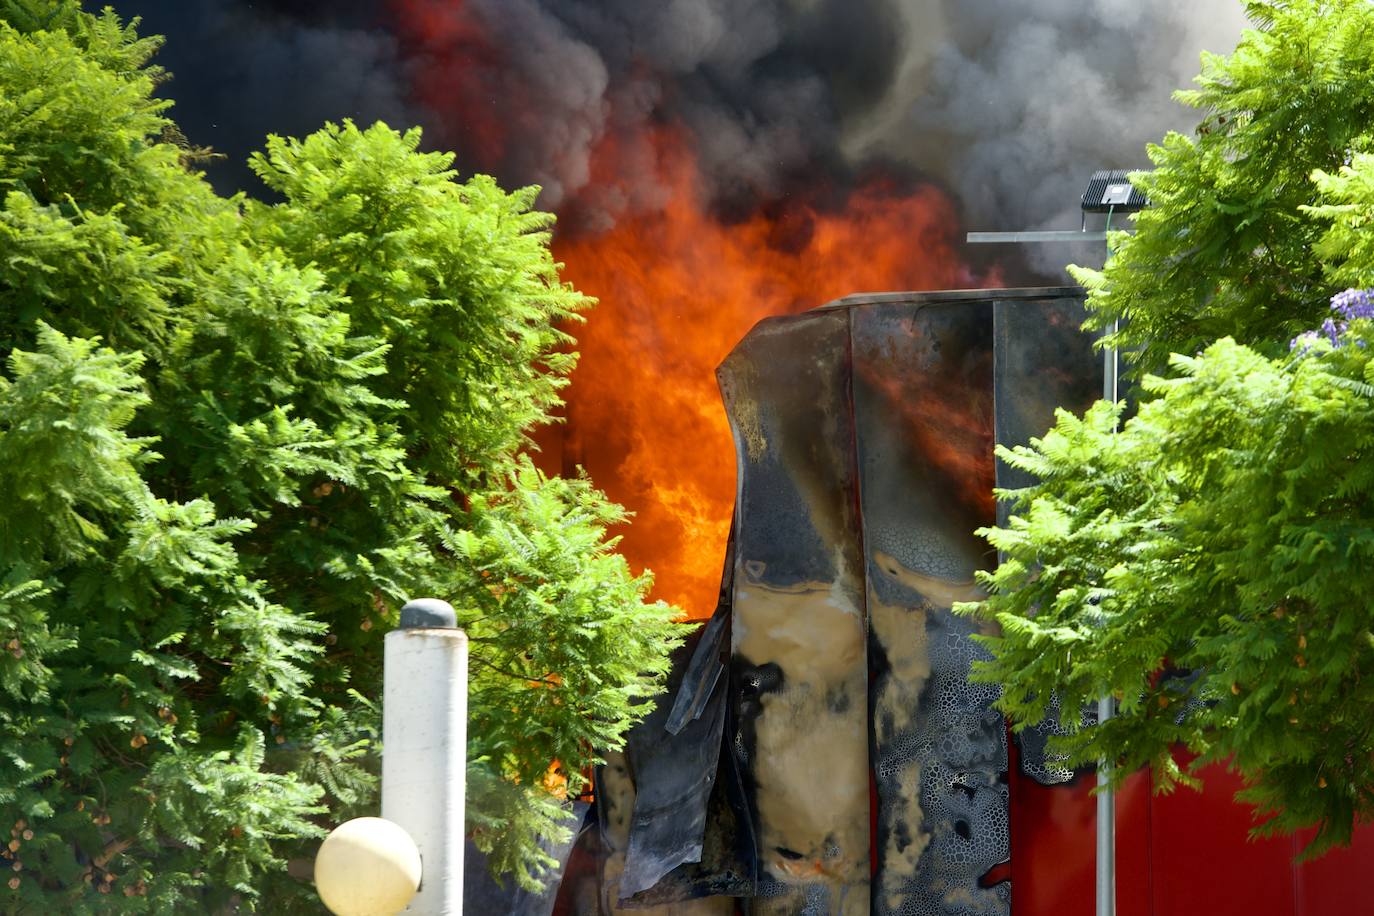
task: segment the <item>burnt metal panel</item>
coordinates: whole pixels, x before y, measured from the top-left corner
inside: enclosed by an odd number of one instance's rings
[[[1093,337],[1080,329],[1087,315],[1081,290],[1077,293],[1036,300],[999,300],[995,305],[995,396],[997,445],[1008,447],[1027,445],[1032,438],[1040,437],[1055,424],[1055,409],[1062,408],[1081,415],[1102,393],[1102,358],[1092,351]],[[1019,767],[1023,774],[1046,786],[1070,782],[1076,775],[1059,756],[1047,752],[1047,739],[1060,732],[1058,706],[1056,701],[1045,720],[1018,733]],[[1012,467],[999,458],[996,467],[997,487],[1015,489],[1031,486],[1035,481],[1031,474]],[[998,525],[1005,526],[1012,511],[1011,503],[1003,501],[998,504]],[[1095,721],[1096,709],[1086,707],[1082,714],[1085,722]]]
[[[1053,289],[851,296],[806,314],[761,322],[717,371],[738,454],[736,517],[719,611],[689,662],[684,653],[660,708],[634,731],[624,759],[611,754],[598,780],[599,831],[586,835],[600,865],[599,909],[606,913],[661,907],[676,913],[737,904],[749,914],[893,913],[947,916],[1009,913],[1006,731],[992,688],[968,683],[969,665],[984,654],[973,640],[978,624],[951,612],[953,602],[980,597],[972,574],[996,560],[973,531],[998,519],[990,487],[1028,484],[993,459],[992,443],[1019,444],[1049,428],[1056,405],[1081,410],[1096,394],[1096,359],[1076,329],[1082,319],[1081,290]],[[1053,763],[1033,748],[1021,759],[1054,780]]]
[[[1087,316],[1082,292],[1037,300],[998,300],[994,307],[995,346],[994,377],[997,445],[1009,447],[1024,445],[1053,426],[1057,407],[1081,415],[1102,393],[1102,358],[1092,350],[1093,337],[1080,329]],[[1033,476],[997,460],[995,481],[1000,488],[1020,488],[1034,484]],[[1005,525],[1010,505],[1004,502],[998,505],[998,525]]]
[[[620,907],[657,907],[705,897],[753,897],[757,883],[757,851],[753,842],[752,819],[734,753],[721,754],[735,691],[724,669],[729,660],[733,581],[733,536],[732,532],[720,602],[713,618],[690,639],[698,640],[685,666],[676,658],[667,696],[676,696],[671,709],[660,709],[630,732],[630,764],[636,780],[645,790],[636,796]],[[662,874],[651,882],[651,872]]]
[[[636,787],[619,895],[622,900],[655,886],[663,877],[682,864],[701,861],[709,800],[716,780],[726,709],[726,691],[716,671],[730,607],[723,605],[709,623],[694,634],[690,655],[679,652],[679,658],[690,657],[691,663],[677,664],[667,690],[657,699],[655,709],[630,733],[627,750]],[[696,714],[680,713],[677,731],[666,729],[673,707],[668,706],[674,695],[692,698],[688,705]]]
[[[1005,724],[992,705],[996,689],[968,682],[969,664],[986,653],[971,640],[978,624],[951,612],[952,603],[981,597],[973,575],[994,561],[974,530],[993,521],[992,307],[987,300],[953,304],[893,303],[852,309],[853,384],[868,599],[872,756],[877,802],[876,869],[872,913],[934,916],[1009,913],[1010,885],[984,886],[986,873],[1009,858]]]
[[[750,913],[825,914],[868,913],[870,836],[864,600],[852,428],[847,312],[840,310],[765,320],[755,327],[720,366],[718,376],[736,444],[737,488],[731,680],[736,687],[734,754],[743,774],[759,872]]]
[[[752,893],[752,851],[741,850],[737,835],[738,794],[721,784],[722,775],[728,784],[735,768],[719,765],[729,687],[714,669],[728,652],[730,607],[723,600],[712,620],[692,633],[673,656],[671,673],[663,693],[654,699],[654,708],[628,734],[625,750],[607,753],[596,775],[596,801],[578,837],[562,877],[553,916],[606,916],[650,910],[660,916],[723,916],[735,912],[731,897]],[[675,733],[664,726],[675,714],[683,721]]]

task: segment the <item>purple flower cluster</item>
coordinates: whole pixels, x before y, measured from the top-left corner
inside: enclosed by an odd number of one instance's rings
[[[1374,318],[1374,290],[1348,289],[1332,297],[1331,302],[1331,309],[1347,321],[1362,318]]]
[[[1321,337],[1327,337],[1333,348],[1342,346],[1341,338],[1347,330],[1350,322],[1354,320],[1374,318],[1374,290],[1348,289],[1333,296],[1330,302],[1331,311],[1335,314],[1323,322],[1318,331],[1309,331],[1299,335],[1290,342],[1290,351],[1301,348],[1304,352]]]

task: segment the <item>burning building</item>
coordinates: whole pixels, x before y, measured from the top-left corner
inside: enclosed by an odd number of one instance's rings
[[[1195,74],[1200,49],[1230,47],[1244,19],[1234,0],[1127,5],[1109,1],[1027,4],[1009,0],[688,0],[650,4],[634,0],[165,0],[115,0],[116,8],[145,17],[144,31],[170,36],[158,61],[174,75],[166,88],[187,137],[225,153],[208,171],[220,186],[255,187],[242,163],[267,133],[303,135],[330,118],[423,125],[427,147],[456,151],[461,172],[491,172],[507,187],[535,182],[543,188],[538,204],[560,216],[554,244],[567,280],[600,301],[578,334],[581,360],[568,393],[567,423],[541,437],[547,469],[585,467],[599,487],[637,514],[622,545],[633,565],[654,570],[657,594],[699,619],[711,614],[734,490],[730,437],[713,380],[714,369],[754,323],[863,290],[940,289],[1040,283],[1062,277],[1062,265],[973,251],[960,245],[964,226],[1064,224],[1083,173],[1101,162],[1143,165],[1143,142],[1187,121],[1168,94]]]
[[[658,711],[636,731],[624,759],[603,772],[580,874],[572,870],[564,906],[570,912],[608,912],[644,904],[671,904],[674,911],[792,913],[1008,913],[1010,830],[1006,725],[990,705],[996,693],[968,682],[975,624],[950,612],[952,602],[976,598],[973,572],[995,561],[971,532],[994,521],[992,446],[998,434],[1017,441],[1059,404],[1092,399],[1092,356],[1075,330],[1080,293],[1058,290],[853,296],[799,316],[766,318],[745,337],[718,369],[739,468],[734,526],[717,609]],[[1069,369],[1045,385],[1035,363],[1046,357]]]
[[[1074,290],[992,291],[1001,285],[1057,282],[1061,263],[981,256],[959,245],[964,225],[1070,225],[1081,174],[1103,162],[1142,166],[1142,142],[1187,123],[1168,95],[1196,72],[1198,50],[1230,48],[1243,20],[1235,1],[1028,3],[1011,0],[336,0],[114,0],[172,39],[161,62],[177,77],[168,86],[187,137],[228,154],[210,173],[220,185],[252,184],[236,166],[267,132],[301,134],[339,117],[423,125],[429,147],[456,150],[460,169],[543,186],[540,205],[560,215],[555,245],[567,280],[601,301],[583,329],[565,423],[540,438],[546,468],[580,468],[637,515],[622,546],[634,565],[656,571],[656,593],[706,623],[660,706],[601,778],[596,813],[570,863],[558,906],[568,913],[650,905],[680,912],[842,912],[1084,914],[1091,910],[1092,816],[1085,780],[1056,766],[1035,742],[1010,743],[985,694],[962,678],[974,651],[969,623],[947,612],[990,558],[969,532],[993,519],[994,441],[1018,441],[1044,427],[1050,405],[1079,406],[1096,392],[1097,365],[1073,331]],[[1370,844],[1294,869],[1288,840],[1241,847],[1247,814],[1229,803],[1229,776],[1209,775],[1209,795],[1153,798],[1144,772],[1119,796],[1120,913],[1342,913]],[[862,290],[932,290],[982,286],[986,292],[842,296]]]
[[[1050,722],[1011,738],[991,687],[969,681],[978,624],[951,611],[952,604],[980,597],[973,573],[997,562],[972,531],[997,521],[992,485],[1023,486],[1014,469],[994,464],[993,443],[1015,446],[1045,432],[1057,407],[1082,410],[1100,394],[1100,362],[1080,331],[1083,292],[1076,287],[855,295],[805,313],[764,319],[725,357],[717,374],[736,449],[736,502],[717,609],[679,660],[667,693],[599,775],[597,797],[567,866],[555,914],[901,914],[905,916],[1043,916],[1092,913],[1094,849],[1091,776],[1073,772],[1045,751]],[[1229,799],[1237,780],[1213,767],[1206,792],[1154,797],[1149,770],[1133,775],[1117,807],[1117,912],[1125,916],[1183,916],[1194,913],[1335,916],[1362,892],[1355,874],[1374,861],[1374,830],[1320,862],[1295,864],[1298,838],[1246,843],[1248,813]]]
[[[623,849],[623,870],[602,886],[633,902],[705,895],[738,897],[754,912],[913,913],[1002,913],[1009,904],[1007,881],[988,877],[1009,854],[1006,728],[990,705],[996,693],[968,682],[974,624],[949,612],[951,603],[978,596],[972,573],[992,562],[972,530],[993,521],[994,311],[1020,307],[1055,316],[1078,304],[1076,291],[861,295],[797,316],[764,320],[736,347],[718,370],[740,467],[734,528],[722,604],[698,645],[662,731],[633,742],[627,763],[636,792]],[[718,778],[683,772],[688,757],[672,746],[685,741],[719,744]],[[648,782],[649,798],[670,802],[650,816],[641,800]],[[693,866],[688,849],[716,851]],[[1011,378],[1007,390],[1025,388],[1026,378]],[[662,799],[667,784],[687,791]]]

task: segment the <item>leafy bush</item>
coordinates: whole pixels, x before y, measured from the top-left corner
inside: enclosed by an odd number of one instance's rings
[[[1150,152],[1158,168],[1135,179],[1152,197],[1134,236],[1115,235],[1115,251],[1102,272],[1082,271],[1096,328],[1126,319],[1114,342],[1131,348],[1142,375],[1140,412],[1116,431],[1123,407],[1100,402],[1081,418],[1062,412],[1045,437],[1001,456],[1040,482],[1006,495],[1016,507],[1007,527],[983,532],[1005,558],[996,572],[983,575],[990,598],[961,608],[1001,624],[977,677],[1005,685],[1000,704],[1020,729],[1041,719],[1055,694],[1066,711],[1106,694],[1119,699],[1120,716],[1090,727],[1069,720],[1060,747],[1076,762],[1108,760],[1114,780],[1150,763],[1162,790],[1196,778],[1174,758],[1180,745],[1197,755],[1192,766],[1228,760],[1248,781],[1240,797],[1256,806],[1261,835],[1317,826],[1309,855],[1349,840],[1355,823],[1374,817],[1374,727],[1368,714],[1374,682],[1374,595],[1364,582],[1374,555],[1374,315],[1367,289],[1374,286],[1374,138],[1368,131],[1374,98],[1374,6],[1352,0],[1296,0],[1248,5],[1258,24],[1230,57],[1205,56],[1199,90],[1179,95],[1207,112],[1195,140],[1173,134]]]
[[[501,868],[531,886],[549,862],[536,841],[560,833],[561,792],[578,792],[599,750],[614,748],[662,679],[677,633],[675,608],[644,600],[651,580],[631,574],[607,529],[625,516],[586,480],[547,479],[523,457],[530,425],[546,421],[575,358],[567,331],[590,302],[560,281],[548,248],[549,216],[531,211],[535,189],[506,193],[485,176],[458,182],[447,154],[418,152],[419,133],[333,124],[301,141],[273,137],[251,164],[281,199],[271,204],[212,192],[152,91],[160,73],[146,64],[157,45],[111,14],[85,15],[74,2],[0,4],[0,303],[0,500],[0,823],[12,824],[5,912],[210,912],[226,905],[282,911],[313,897],[313,889],[284,871],[330,824],[375,804],[382,637],[406,599],[427,594],[451,599],[471,637],[470,758],[474,768],[470,826]]]

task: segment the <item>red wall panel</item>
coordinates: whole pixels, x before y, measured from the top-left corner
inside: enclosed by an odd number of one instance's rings
[[[1196,916],[1200,914],[1296,916],[1293,861],[1296,848],[1292,838],[1249,841],[1246,836],[1253,823],[1250,808],[1236,804],[1231,797],[1240,786],[1239,778],[1216,765],[1201,772],[1205,787],[1200,793],[1183,787],[1168,795],[1154,795],[1151,804],[1151,840],[1154,916]]]
[[[1295,880],[1295,895],[1299,916],[1342,916],[1374,913],[1374,826],[1357,830],[1351,847],[1333,850],[1319,859],[1297,866]]]
[[[1247,835],[1252,824],[1251,809],[1232,800],[1241,779],[1220,765],[1202,770],[1203,791],[1181,788],[1168,795],[1152,794],[1148,772],[1128,778],[1117,797],[1117,916],[1374,916],[1374,826],[1357,830],[1353,844],[1304,865],[1295,861],[1307,837],[1249,840]],[[1045,787],[1020,774],[1014,755],[1011,770],[1012,913],[1016,916],[1094,916],[1096,802],[1091,773],[1067,785]]]

